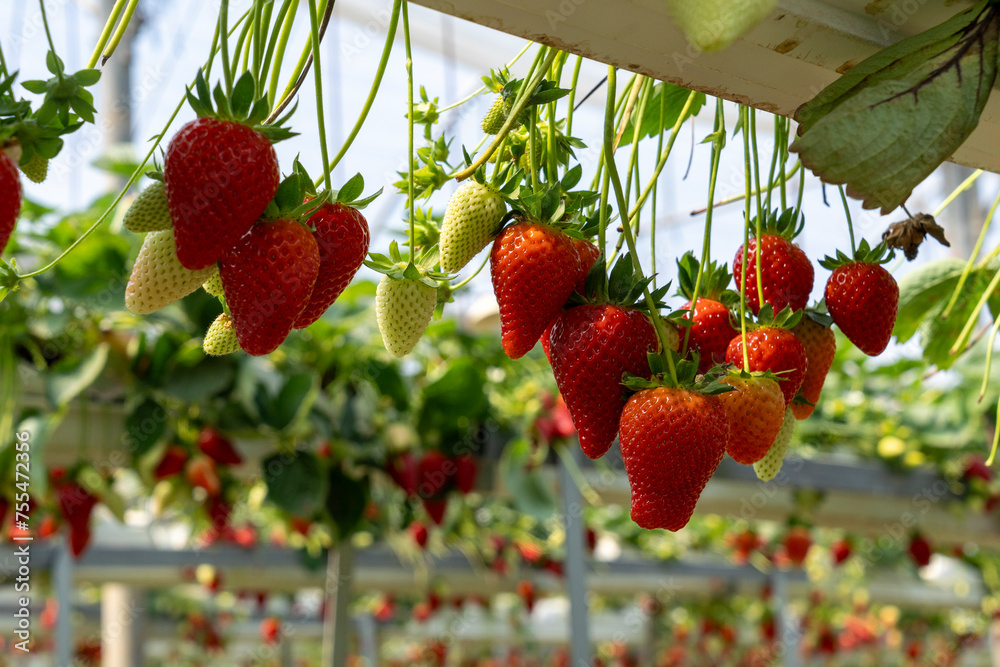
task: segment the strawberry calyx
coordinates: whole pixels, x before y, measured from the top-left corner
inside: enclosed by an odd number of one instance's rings
[[[594,227],[593,220],[583,217],[583,210],[594,204],[600,196],[599,192],[570,190],[579,180],[582,171],[578,165],[565,174],[562,179],[539,191],[508,198],[512,215],[507,219],[550,226],[564,233],[581,238],[587,238],[586,232]]]
[[[649,308],[643,294],[653,280],[652,276],[646,277],[634,266],[630,257],[626,255],[619,258],[612,269],[610,276],[606,273],[606,261],[602,253],[590,268],[585,281],[584,296],[575,291],[568,302],[570,306],[589,304],[610,304],[636,309],[649,314]],[[651,292],[652,299],[657,310],[666,307],[663,300],[671,284],[667,284]],[[575,232],[572,236],[577,236],[580,232]]]
[[[804,216],[796,209],[790,208],[783,211],[777,209],[763,213],[764,217],[761,221],[761,234],[776,235],[791,241],[804,229]],[[758,219],[760,214],[750,219],[749,224],[751,235],[756,233]]]
[[[397,242],[392,240],[388,256],[373,252],[369,254],[370,259],[364,261],[364,265],[373,270],[397,280],[413,280],[435,289],[440,289],[441,283],[450,280],[450,275],[426,267],[433,266],[432,260],[437,254],[435,249],[425,249],[415,260],[411,257],[404,259],[401,254]]]
[[[692,358],[681,358],[676,351],[668,349],[660,353],[649,352],[647,356],[652,376],[648,379],[625,373],[622,382],[625,387],[633,391],[663,387],[687,389],[708,395],[714,395],[731,391],[733,387],[722,381],[728,371],[723,365],[716,366],[703,375],[698,373],[698,353],[692,353]],[[676,372],[676,381],[668,374],[664,356],[669,354]]]
[[[677,295],[686,298],[689,302],[694,298],[695,288],[698,287],[698,298],[704,298],[717,301],[722,301],[722,297],[731,282],[732,277],[724,263],[720,265],[713,261],[709,261],[702,271],[701,265],[692,252],[688,251],[684,256],[677,260],[678,272],[678,286]],[[701,271],[701,283],[697,286],[700,269]]]
[[[774,313],[773,308],[770,304],[766,304],[760,309],[755,322],[748,317],[746,326],[748,331],[763,328],[768,328],[791,329],[802,320],[804,310],[795,311],[789,306],[787,306],[778,313]],[[734,326],[739,329],[739,322],[736,322]]]
[[[835,257],[827,256],[818,263],[825,268],[832,271],[839,267],[857,263],[861,263],[881,265],[886,263],[894,258],[895,252],[889,248],[885,240],[872,248],[864,238],[851,257],[839,250]]]
[[[298,135],[282,125],[294,114],[295,108],[273,123],[267,125],[263,124],[270,114],[270,108],[266,95],[256,99],[257,85],[252,72],[246,72],[238,79],[233,87],[231,96],[227,96],[219,83],[211,92],[202,72],[199,68],[195,83],[195,94],[188,88],[186,92],[187,101],[200,118],[208,118],[239,123],[250,127],[265,137],[273,144]]]

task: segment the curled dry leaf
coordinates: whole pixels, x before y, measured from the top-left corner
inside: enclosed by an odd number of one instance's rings
[[[907,259],[911,261],[917,257],[919,247],[924,240],[925,236],[929,235],[945,247],[951,247],[945,236],[945,231],[930,214],[919,213],[903,221],[890,224],[882,236],[888,247],[902,250]]]

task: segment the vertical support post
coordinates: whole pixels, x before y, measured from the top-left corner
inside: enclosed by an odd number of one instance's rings
[[[365,667],[377,667],[378,663],[378,656],[377,625],[373,614],[365,614],[358,617],[357,622],[359,641],[359,651],[364,660]]]
[[[73,561],[65,543],[55,550],[52,575],[54,588],[58,602],[58,610],[55,627],[55,634],[56,642],[55,651],[56,665],[63,666],[71,665],[74,659],[75,649],[72,622],[74,585],[73,584]]]
[[[139,667],[143,664],[141,635],[142,609],[139,603],[139,596],[136,590],[121,584],[109,583],[102,586],[101,599],[101,659],[102,667]]]
[[[324,621],[322,658],[321,664],[333,667],[345,667],[347,662],[349,629],[350,623],[348,608],[351,597],[351,581],[353,574],[353,551],[351,545],[345,542],[335,549],[330,550],[328,557],[326,583],[326,614]]]
[[[577,666],[590,664],[591,656],[591,647],[589,637],[589,618],[585,567],[585,528],[582,515],[583,504],[581,494],[568,468],[565,460],[560,460],[560,479],[566,540],[566,578],[570,602],[570,642],[571,664]],[[574,457],[579,448],[571,447],[564,452],[564,457]]]
[[[800,667],[799,646],[801,636],[801,632],[799,620],[790,603],[787,577],[785,573],[780,570],[776,570],[773,576],[772,585],[777,614],[777,625],[780,635],[780,646],[783,667]]]
[[[294,663],[293,652],[293,642],[290,637],[286,637],[281,640],[279,647],[279,658],[281,667],[293,667]]]

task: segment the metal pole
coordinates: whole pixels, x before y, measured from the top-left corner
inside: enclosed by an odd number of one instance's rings
[[[783,667],[799,667],[799,644],[801,637],[801,632],[799,620],[790,604],[787,579],[784,572],[776,570],[773,577],[773,592],[777,614],[777,626],[780,632],[780,647]]]
[[[101,599],[101,659],[102,667],[140,667],[143,663],[142,659],[141,622],[142,609],[139,603],[139,597],[134,589],[124,585],[115,583],[109,583],[102,586]]]
[[[360,648],[360,653],[364,659],[364,663],[365,667],[377,667],[378,661],[377,626],[373,615],[369,614],[364,614],[357,618],[357,622]]]
[[[560,461],[560,478],[566,539],[566,579],[570,601],[570,643],[571,665],[578,667],[589,665],[591,658],[591,647],[589,637],[588,603],[586,586],[585,539],[585,529],[582,514],[583,507],[581,494],[564,461]],[[577,448],[573,447],[565,452],[565,456],[576,456]]]
[[[353,550],[348,542],[335,549],[330,550],[328,556],[326,586],[326,615],[324,619],[322,664],[334,667],[345,667],[347,662],[349,618],[348,608],[351,597],[351,582],[353,566]]]
[[[73,602],[73,562],[67,547],[64,543],[61,548],[55,550],[52,576],[58,603],[58,609],[55,627],[56,645],[55,649],[56,667],[68,667],[73,663],[75,650],[72,622]]]
[[[280,667],[293,667],[294,664],[293,651],[292,647],[293,643],[289,637],[284,637],[280,642],[279,647]]]

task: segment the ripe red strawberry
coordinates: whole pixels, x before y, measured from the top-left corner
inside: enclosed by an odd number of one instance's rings
[[[730,435],[726,449],[727,453],[739,463],[749,465],[761,460],[767,453],[781,428],[785,413],[784,398],[777,382],[771,378],[729,373],[722,381],[732,386],[735,390],[719,394],[718,398],[725,408],[730,427]]]
[[[516,591],[518,595],[522,600],[528,613],[532,612],[536,598],[535,588],[533,583],[531,581],[522,579],[516,583]]]
[[[779,383],[786,405],[791,401],[802,385],[807,368],[807,361],[805,349],[802,344],[791,331],[775,327],[766,326],[749,331],[747,335],[749,371],[770,371],[779,377]],[[727,350],[726,361],[742,368],[744,363],[742,336],[737,335],[731,341]]]
[[[834,566],[839,566],[851,556],[853,550],[851,542],[846,539],[840,539],[831,546],[831,555],[833,560]]]
[[[418,602],[413,607],[411,612],[415,621],[421,623],[425,622],[429,619],[433,612],[427,602]]]
[[[536,543],[523,540],[519,540],[514,542],[519,554],[525,562],[534,564],[540,562],[544,555],[542,548]]]
[[[412,453],[407,451],[400,454],[391,459],[387,464],[387,472],[391,479],[409,496],[416,496],[418,487],[418,462]]]
[[[749,528],[731,536],[730,540],[734,549],[734,560],[738,563],[742,564],[746,562],[750,554],[758,547],[759,539],[755,531]]]
[[[428,515],[436,525],[442,525],[447,508],[447,496],[445,498],[438,500],[423,498],[422,503]]]
[[[552,321],[559,315],[578,283],[580,264],[579,254],[569,236],[549,226],[525,222],[508,226],[495,240],[491,254],[491,270],[494,292],[500,308],[502,343],[505,352],[512,359],[520,358],[532,348]]]
[[[15,227],[21,211],[23,196],[23,191],[16,163],[4,152],[0,150],[0,255],[3,252]]]
[[[535,419],[534,426],[542,440],[546,443],[551,443],[557,440],[564,440],[570,438],[577,432],[568,409],[562,396],[558,395],[555,401],[547,394],[543,399],[543,410]]]
[[[308,535],[313,523],[311,519],[299,516],[291,516],[289,519],[290,528],[297,533],[303,536],[308,536]]]
[[[828,257],[819,263],[832,271],[825,290],[826,305],[833,320],[852,343],[868,356],[877,356],[885,350],[891,337],[897,314],[899,297],[899,288],[894,278],[881,264],[891,259],[892,255],[886,256],[884,243],[870,250],[866,241],[861,241],[853,260],[838,252],[837,258]]]
[[[626,402],[626,392],[621,383],[624,372],[646,378],[650,375],[647,353],[658,348],[656,333],[648,316],[638,310],[610,304],[594,304],[571,308],[559,315],[551,327],[549,352],[555,379],[578,431],[581,448],[590,459],[600,458],[607,452],[615,439],[622,410]]]
[[[806,254],[791,241],[801,228],[801,221],[795,217],[795,210],[787,210],[779,216],[772,213],[764,225],[760,240],[761,274],[764,302],[770,304],[776,314],[789,305],[793,311],[805,308],[813,287],[814,269]],[[761,306],[757,284],[757,236],[751,236],[747,249],[746,286],[746,302],[749,309],[756,314]],[[744,248],[742,244],[737,251],[733,263],[733,276],[738,289],[742,281]],[[756,230],[752,226],[751,235]]]
[[[305,308],[296,319],[293,326],[298,329],[304,328],[315,322],[340,295],[349,284],[361,266],[368,252],[370,237],[368,224],[358,209],[340,203],[324,204],[308,219],[315,227],[314,235],[318,245],[320,265],[315,287]]]
[[[408,531],[416,544],[422,549],[425,549],[428,539],[428,531],[426,526],[420,521],[413,521],[409,526]]]
[[[267,617],[261,620],[259,628],[260,634],[263,641],[266,645],[275,645],[280,641],[281,629],[281,620],[275,617]]]
[[[213,461],[209,457],[202,455],[191,458],[188,462],[186,468],[186,477],[189,483],[193,486],[205,489],[209,496],[218,496],[221,492],[221,481]]]
[[[390,596],[386,596],[376,605],[373,616],[378,622],[386,623],[390,621],[394,618],[396,609],[394,599]]]
[[[576,238],[571,238],[572,242],[577,251],[579,259],[579,278],[575,290],[582,295],[585,295],[585,283],[587,275],[594,264],[598,260],[601,251],[595,244],[587,240]]]
[[[641,527],[650,529],[661,528],[676,531],[684,527],[690,519],[700,494],[722,460],[729,436],[729,426],[724,408],[717,398],[689,389],[658,387],[639,391],[629,400],[623,411],[620,424],[620,439],[624,465],[632,491],[631,518]]]
[[[452,464],[454,468],[454,481],[456,489],[463,495],[470,493],[475,487],[478,474],[478,464],[476,458],[470,455],[466,454],[452,458]]]
[[[908,546],[908,553],[915,564],[919,567],[924,567],[929,564],[933,553],[933,549],[929,541],[921,533],[914,533]]]
[[[440,451],[432,450],[424,453],[418,467],[417,480],[417,492],[422,499],[440,499],[447,491],[452,481],[455,472],[453,463]]]
[[[812,543],[810,532],[808,528],[800,525],[790,527],[783,540],[783,544],[785,552],[790,562],[796,566],[801,566],[805,560]]]
[[[62,514],[70,528],[70,548],[74,557],[79,557],[88,545],[91,535],[89,523],[92,512],[97,503],[98,499],[74,481],[60,481],[56,487],[60,507]]]
[[[206,426],[199,431],[198,443],[199,449],[217,463],[224,465],[238,465],[242,463],[243,459],[231,441],[211,426]]]
[[[188,454],[186,450],[178,445],[169,445],[154,471],[154,479],[159,480],[175,475],[183,470],[188,458]]]
[[[169,143],[164,162],[164,178],[170,213],[174,226],[178,259],[188,269],[197,270],[219,261],[253,225],[264,212],[278,188],[280,175],[277,158],[271,142],[253,129],[240,123],[212,118],[199,118],[184,125]]]
[[[224,536],[229,534],[230,530],[229,520],[232,510],[232,506],[224,499],[216,495],[208,498],[206,505],[206,509],[211,525],[211,531]]]
[[[316,240],[305,226],[289,219],[259,222],[221,258],[220,275],[240,346],[250,355],[266,355],[278,347],[285,339],[308,301],[316,283],[319,267],[319,252]]]
[[[246,549],[251,549],[255,547],[257,543],[257,534],[253,525],[247,524],[234,529],[231,534],[231,538],[234,543]]]
[[[806,371],[800,391],[801,396],[809,403],[793,401],[791,407],[796,419],[806,419],[813,413],[815,405],[819,400],[824,382],[834,358],[836,350],[836,339],[832,329],[805,315],[791,330],[803,345],[806,353],[807,365]]]
[[[682,309],[688,312],[682,323],[693,322],[690,326],[680,326],[680,339],[687,339],[687,348],[699,352],[699,373],[705,373],[713,366],[724,362],[728,344],[738,330],[733,327],[729,310],[720,300],[722,294],[730,284],[731,278],[724,264],[720,266],[710,261],[701,272],[700,263],[690,251],[677,261],[679,294],[687,299]],[[697,286],[698,302],[692,317],[690,311]],[[702,278],[699,284],[699,270]]]

